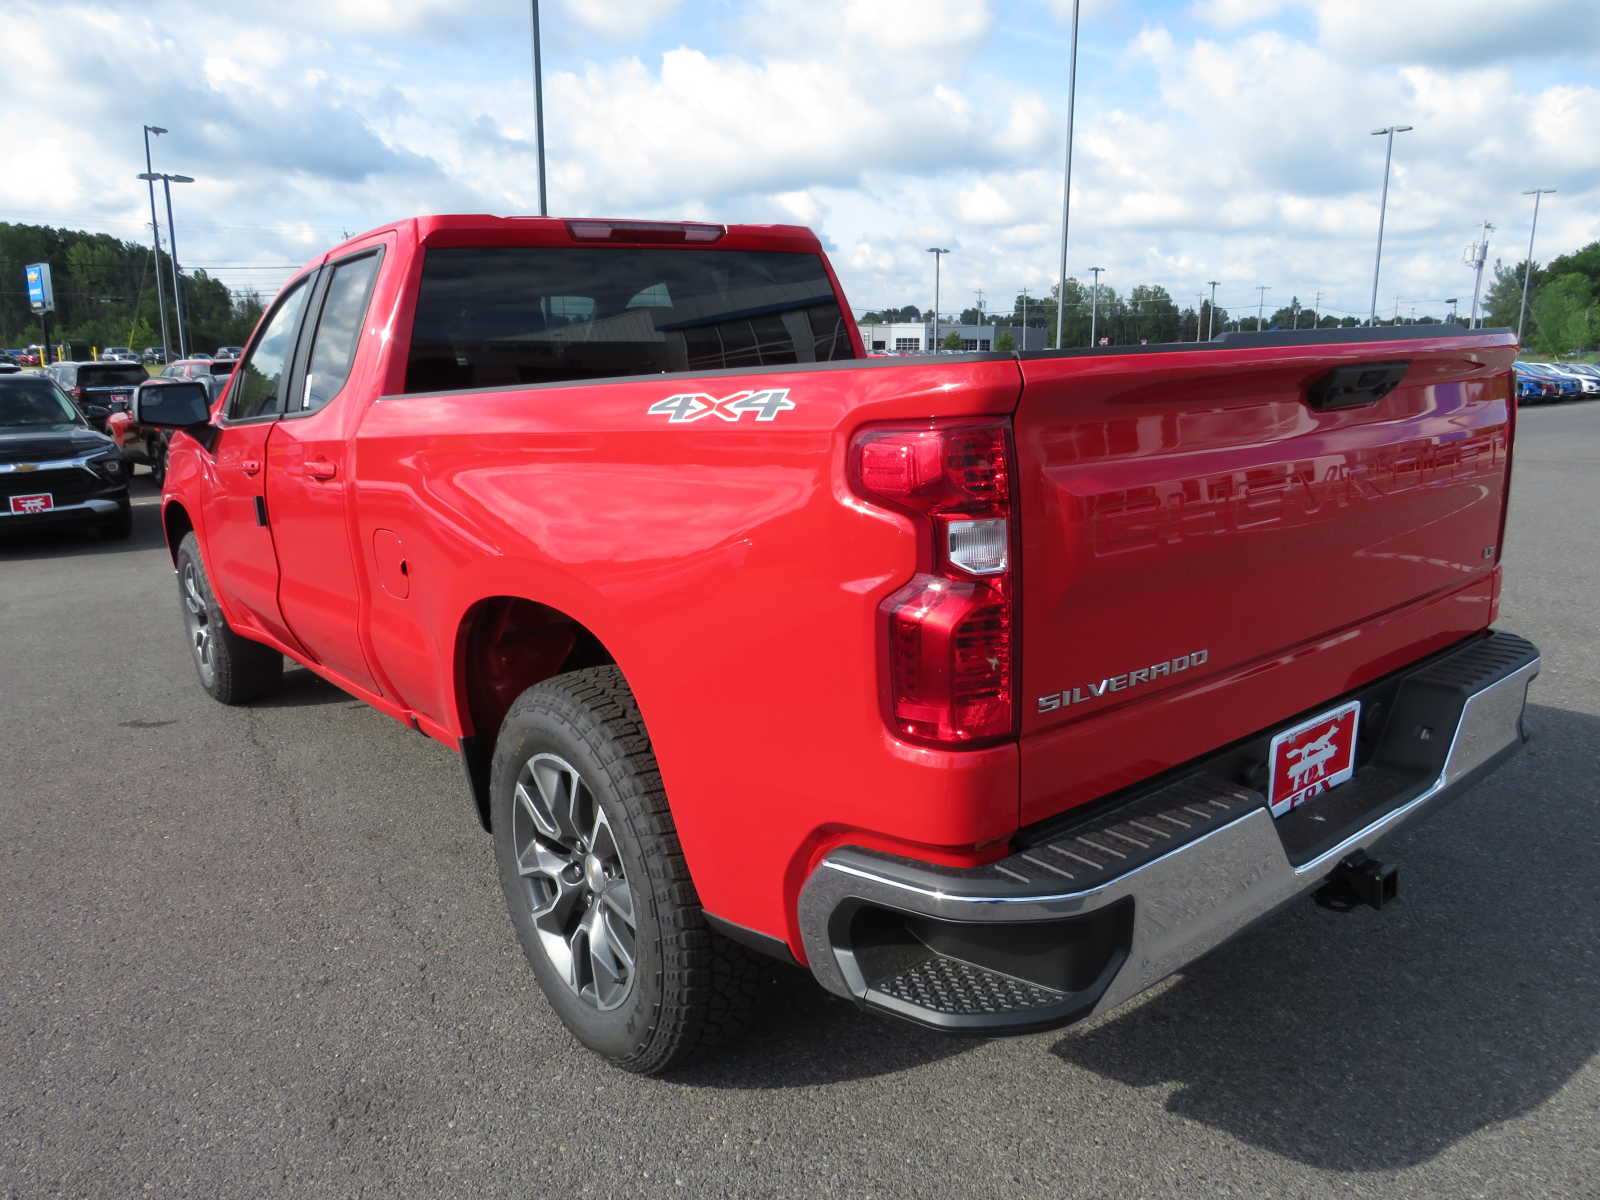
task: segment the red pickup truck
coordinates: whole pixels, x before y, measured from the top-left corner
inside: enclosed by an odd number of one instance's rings
[[[287,657],[462,755],[476,815],[491,832],[514,928],[549,1002],[584,1044],[636,1072],[668,1069],[734,1024],[759,951],[807,966],[822,986],[874,1010],[946,1030],[989,1034],[1055,1027],[1121,1004],[1302,892],[1337,908],[1391,899],[1396,875],[1367,854],[1381,837],[1460,791],[1518,749],[1536,649],[1495,630],[1514,411],[1511,335],[1441,326],[1230,335],[1203,344],[869,359],[819,241],[803,228],[435,215],[384,226],[318,257],[276,297],[217,403],[184,382],[140,388],[136,419],[173,431],[162,515],[200,681],[219,702],[243,703],[276,685]]]

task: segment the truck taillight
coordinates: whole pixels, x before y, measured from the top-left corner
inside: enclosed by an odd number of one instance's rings
[[[856,435],[851,444],[850,471],[853,486],[865,499],[909,516],[917,523],[920,549],[917,575],[880,605],[886,648],[885,708],[894,731],[905,739],[943,746],[983,745],[1014,736],[1013,663],[1014,643],[1010,427],[1007,420],[932,420],[914,425],[869,427]]]

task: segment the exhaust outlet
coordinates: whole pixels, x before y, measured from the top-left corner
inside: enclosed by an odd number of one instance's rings
[[[1319,906],[1335,911],[1346,912],[1362,904],[1379,910],[1398,898],[1398,869],[1371,858],[1360,850],[1342,860],[1312,897]]]

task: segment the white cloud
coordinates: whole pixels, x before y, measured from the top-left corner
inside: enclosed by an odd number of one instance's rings
[[[581,26],[608,38],[617,40],[641,37],[678,6],[682,0],[562,0],[560,11]]]
[[[1246,24],[1251,24],[1277,15],[1294,0],[1202,0],[1190,10],[1196,18],[1223,29],[1233,29]]]

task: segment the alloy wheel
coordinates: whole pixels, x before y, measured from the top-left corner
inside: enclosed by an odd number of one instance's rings
[[[567,986],[585,1002],[604,1012],[624,1002],[633,985],[637,937],[633,895],[609,819],[577,769],[558,755],[539,752],[526,761],[516,781],[511,834],[528,910],[546,957]]]

